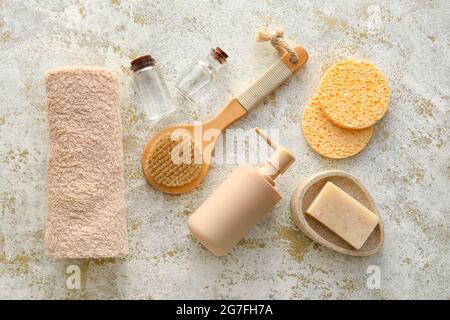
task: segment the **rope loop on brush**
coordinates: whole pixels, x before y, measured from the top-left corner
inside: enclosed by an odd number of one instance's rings
[[[272,32],[268,32],[264,30],[258,31],[256,35],[256,42],[263,42],[270,41],[273,47],[278,51],[279,55],[283,55],[286,51],[290,55],[292,63],[298,63],[298,56],[292,46],[290,46],[284,38],[284,31],[282,28],[278,28]]]

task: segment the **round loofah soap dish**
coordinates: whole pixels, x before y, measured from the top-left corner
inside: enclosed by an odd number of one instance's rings
[[[384,241],[384,232],[383,225],[380,217],[380,222],[360,249],[356,250],[332,231],[317,220],[305,212],[321,190],[325,183],[329,181],[333,183],[343,190],[379,217],[379,214],[375,203],[368,191],[354,176],[344,171],[338,170],[331,170],[317,174],[298,187],[292,195],[290,204],[292,216],[297,227],[309,238],[330,249],[346,255],[357,256],[367,256],[372,255],[378,252],[382,246]]]

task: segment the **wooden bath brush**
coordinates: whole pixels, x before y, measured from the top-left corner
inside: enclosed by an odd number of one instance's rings
[[[207,174],[215,143],[219,135],[223,130],[246,114],[259,104],[259,102],[276,89],[286,80],[303,66],[308,59],[307,52],[301,47],[297,46],[281,56],[280,60],[273,65],[257,79],[241,94],[230,101],[216,116],[200,125],[185,124],[164,128],[150,139],[144,149],[141,161],[144,174],[148,182],[156,189],[169,194],[180,194],[190,191],[199,185]],[[182,160],[173,162],[174,157],[178,157],[178,152]],[[292,59],[293,53],[297,59]]]

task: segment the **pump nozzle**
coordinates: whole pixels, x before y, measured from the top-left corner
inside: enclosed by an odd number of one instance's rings
[[[266,160],[266,164],[262,167],[259,168],[259,172],[264,175],[267,180],[272,183],[279,175],[284,173],[295,160],[295,157],[285,148],[275,143],[262,131],[258,128],[255,128],[255,132],[263,138],[270,147],[276,151]]]

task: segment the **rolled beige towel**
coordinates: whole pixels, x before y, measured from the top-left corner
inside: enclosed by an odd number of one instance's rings
[[[50,140],[48,163],[48,206],[46,236],[47,253],[51,256],[59,258],[100,258],[125,256],[128,252],[124,195],[123,160],[121,114],[119,103],[119,84],[116,76],[106,69],[83,67],[70,67],[49,71],[45,80],[48,103],[48,117]]]

